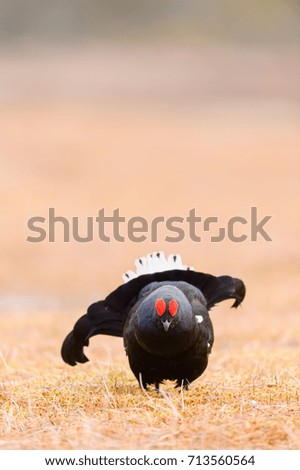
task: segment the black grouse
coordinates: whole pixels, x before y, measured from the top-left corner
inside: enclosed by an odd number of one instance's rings
[[[64,340],[61,352],[63,360],[72,366],[89,361],[82,349],[89,344],[89,338],[101,334],[123,337],[125,350],[128,357],[130,366],[141,387],[147,388],[147,385],[154,384],[157,391],[164,380],[176,381],[176,385],[188,389],[188,385],[203,373],[207,366],[209,353],[211,352],[214,340],[213,326],[208,312],[215,304],[226,299],[236,299],[232,307],[236,307],[243,301],[245,294],[245,286],[241,280],[228,276],[216,276],[194,271],[191,267],[183,265],[179,255],[170,255],[167,259],[161,251],[136,260],[136,272],[129,271],[123,275],[125,283],[108,295],[105,299],[92,304],[87,311],[76,323],[73,330]]]

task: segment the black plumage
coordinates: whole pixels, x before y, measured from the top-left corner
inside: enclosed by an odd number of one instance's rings
[[[176,380],[176,386],[183,386],[187,389],[189,384],[203,373],[206,368],[214,340],[213,326],[208,312],[216,304],[226,299],[235,299],[232,307],[236,307],[243,301],[245,294],[245,286],[241,280],[228,276],[215,276],[194,271],[178,262],[177,256],[171,263],[170,256],[167,261],[162,253],[156,253],[144,261],[144,272],[148,270],[153,272],[142,274],[130,272],[124,276],[127,281],[102,300],[91,305],[85,314],[76,323],[72,331],[64,341],[61,352],[63,360],[72,366],[89,361],[82,349],[89,344],[89,339],[93,336],[101,334],[123,337],[125,349],[131,369],[142,387],[147,388],[147,385],[154,384],[157,389],[164,380]],[[156,263],[162,259],[161,265]],[[155,272],[158,266],[160,272]],[[151,262],[155,256],[155,263]],[[171,269],[179,266],[179,269]]]

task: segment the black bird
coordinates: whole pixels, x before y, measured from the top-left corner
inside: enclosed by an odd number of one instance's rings
[[[125,283],[109,294],[106,298],[91,305],[85,314],[76,323],[73,330],[64,340],[61,352],[63,360],[72,366],[89,361],[82,349],[89,344],[89,338],[98,334],[102,334],[123,337],[125,350],[128,357],[130,366],[141,387],[146,389],[147,385],[154,384],[157,391],[164,380],[176,381],[176,387],[182,386],[187,390],[189,384],[202,374],[206,368],[214,340],[213,326],[208,312],[215,304],[226,299],[236,299],[232,307],[236,307],[243,301],[245,294],[245,286],[241,280],[227,276],[216,277],[212,275],[194,271],[193,268],[183,265],[179,255],[170,255],[167,259],[161,251],[136,260],[136,272],[129,271],[123,275]]]

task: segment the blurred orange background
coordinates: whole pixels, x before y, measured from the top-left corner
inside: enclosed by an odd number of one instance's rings
[[[121,283],[121,273],[134,267],[134,258],[156,250],[180,253],[185,263],[193,265],[198,270],[218,275],[229,274],[243,278],[248,288],[247,298],[255,304],[268,297],[271,304],[296,307],[299,296],[298,290],[300,225],[299,218],[299,3],[277,1],[238,6],[232,1],[210,3],[196,2],[104,1],[53,2],[47,5],[32,0],[23,5],[19,1],[4,2],[1,15],[0,74],[1,241],[0,307],[3,312],[76,307],[84,311],[89,303],[104,296]],[[55,243],[28,243],[27,219],[36,216],[47,217],[49,207],[55,207],[56,214],[69,218],[78,215],[84,235],[86,216],[95,216],[102,207],[109,216],[116,207],[126,219],[136,215],[143,216],[150,222],[155,216],[186,216],[193,207],[201,217],[218,216],[221,225],[234,215],[249,218],[251,206],[258,207],[258,216],[272,215],[266,229],[273,241],[268,242],[259,237],[257,242],[234,243],[227,239],[219,243],[211,243],[207,237],[200,243],[192,242],[188,236],[180,243],[165,242],[165,231],[159,231],[158,243],[128,241],[124,225],[125,244],[115,241],[105,243],[96,238],[90,243],[64,243],[60,232]]]

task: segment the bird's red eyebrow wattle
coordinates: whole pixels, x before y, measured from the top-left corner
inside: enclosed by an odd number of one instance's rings
[[[166,311],[166,305],[165,301],[161,298],[160,298],[156,300],[155,305],[156,310],[159,316],[162,316]]]
[[[176,315],[178,308],[178,302],[174,299],[172,299],[169,303],[169,307],[168,309],[171,316],[174,317]]]

